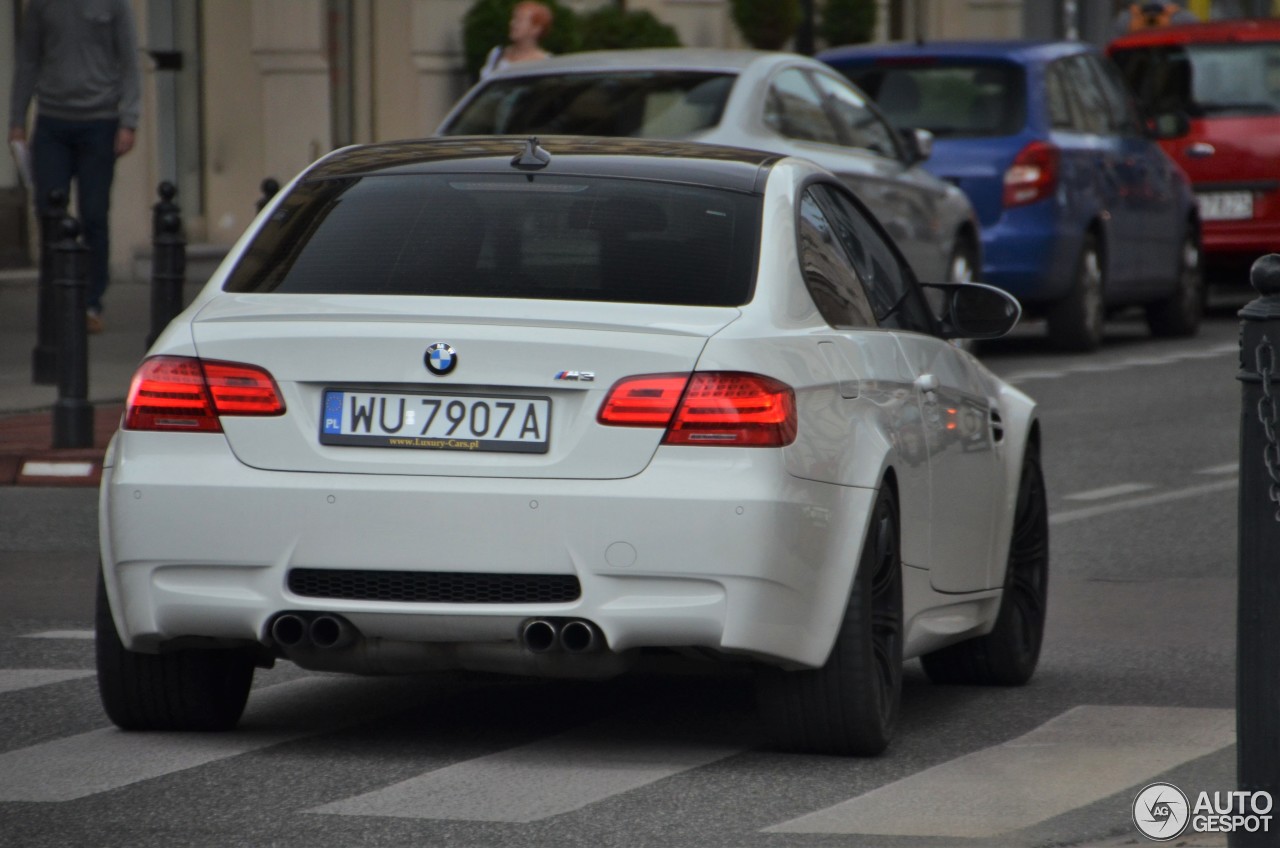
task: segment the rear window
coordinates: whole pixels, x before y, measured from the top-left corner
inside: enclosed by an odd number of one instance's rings
[[[1010,63],[934,61],[915,60],[902,64],[880,64],[870,67],[840,69],[870,96],[897,128],[925,128],[938,137],[963,137],[1011,135],[1020,131],[1025,121],[1025,87],[1022,67]]]
[[[1113,57],[1146,112],[1153,116],[1181,112],[1194,117],[1268,115],[1280,112],[1280,42],[1237,44],[1199,44],[1115,51]]]
[[[735,77],[729,73],[681,72],[618,72],[583,74],[566,74],[491,80],[441,132],[446,135],[531,134],[561,134],[674,139],[687,137],[718,125]]]
[[[314,181],[296,187],[261,229],[223,288],[232,292],[453,296],[608,301],[736,307],[750,300],[759,228],[759,196],[706,187],[623,179],[535,175],[408,175],[400,174]]]

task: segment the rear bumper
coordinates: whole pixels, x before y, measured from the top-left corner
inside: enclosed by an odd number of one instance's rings
[[[643,647],[701,648],[747,655],[785,664],[818,665],[824,662],[844,608],[874,491],[797,479],[784,472],[780,451],[664,448],[642,474],[620,480],[551,480],[273,472],[246,467],[233,457],[222,435],[119,433],[101,485],[101,549],[109,597],[125,646],[146,651],[186,637],[269,643],[269,622],[281,611],[336,613],[351,622],[371,645],[376,640],[479,648],[516,647],[521,623],[536,617],[587,619],[599,627],[612,653]],[[289,591],[287,580],[291,568],[576,575],[582,594],[575,602],[525,604],[425,603],[304,597]],[[458,664],[485,668],[482,659]]]
[[[1242,222],[1223,222],[1211,221],[1203,223],[1202,238],[1202,249],[1206,262],[1235,267],[1247,267],[1260,256],[1280,250],[1280,220],[1257,220]]]

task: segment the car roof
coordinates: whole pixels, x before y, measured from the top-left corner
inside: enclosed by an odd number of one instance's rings
[[[1246,42],[1280,40],[1280,20],[1270,19],[1244,19],[1180,25],[1142,31],[1119,37],[1110,43],[1108,50],[1123,48],[1173,45],[1178,44]]]
[[[553,73],[571,73],[620,70],[685,70],[738,73],[755,64],[780,64],[798,61],[807,63],[815,60],[795,54],[770,51],[689,48],[662,48],[595,51],[568,54],[538,61],[514,63],[487,78],[530,76],[541,76]]]
[[[569,136],[550,136],[537,139],[538,145],[552,156],[547,167],[523,172],[534,173],[640,179],[703,185],[739,191],[760,193],[769,168],[784,156],[741,148],[681,141]],[[528,148],[528,136],[449,136],[352,146],[341,149],[322,159],[305,174],[304,179],[314,180],[373,175],[450,173],[521,173],[512,162]]]
[[[939,40],[941,41],[883,43],[840,47],[824,51],[816,56],[819,60],[833,64],[868,62],[884,58],[904,59],[918,57],[957,59],[999,59],[1028,64],[1048,61],[1072,54],[1098,52],[1091,44],[1077,41],[1011,40]]]

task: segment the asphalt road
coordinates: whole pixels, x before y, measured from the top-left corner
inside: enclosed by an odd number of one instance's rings
[[[285,663],[259,675],[241,728],[216,737],[176,734],[132,735],[111,730],[97,702],[90,640],[97,514],[93,491],[0,488],[0,844],[10,846],[124,845],[575,846],[1071,846],[1138,837],[1129,817],[1134,793],[1157,778],[1190,792],[1234,788],[1234,673],[1237,467],[1240,387],[1236,380],[1238,323],[1231,309],[1218,309],[1198,339],[1153,341],[1138,322],[1116,324],[1103,350],[1083,356],[1052,353],[1033,325],[980,351],[989,366],[1039,399],[1043,410],[1044,464],[1051,505],[1050,623],[1040,670],[1030,685],[1015,690],[932,686],[913,662],[907,670],[900,735],[885,757],[866,760],[780,754],[763,746],[747,679],[656,671],[605,683],[533,682],[481,676],[365,679],[303,673]]]

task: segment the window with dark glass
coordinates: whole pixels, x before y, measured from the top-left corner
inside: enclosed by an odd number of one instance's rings
[[[867,103],[862,94],[852,89],[846,84],[822,74],[813,74],[812,78],[820,91],[845,144],[868,150],[889,158],[899,158],[900,154],[893,130]]]
[[[682,138],[718,125],[727,99],[736,78],[734,74],[686,71],[619,71],[604,73],[585,73],[493,79],[441,132],[446,135],[535,134],[557,134],[619,136],[642,138]]]
[[[850,69],[847,73],[850,79],[871,97],[893,125],[899,128],[924,128],[941,138],[1009,135],[1018,132],[1025,122],[1025,80],[1022,68],[1012,63],[992,61],[930,60],[926,62]]]
[[[253,292],[412,295],[613,301],[736,307],[751,300],[759,232],[760,196],[707,187],[620,179],[510,175],[398,175],[317,180],[295,188],[258,233],[224,286],[227,291]]]
[[[816,198],[813,188],[802,194],[798,223],[798,250],[805,284],[816,306],[826,322],[835,328],[874,327],[876,323],[865,291],[841,245],[826,211]]]
[[[1096,77],[1092,70],[1087,56],[1079,55],[1063,61],[1062,66],[1066,75],[1069,95],[1077,102],[1077,118],[1082,131],[1095,134],[1104,134],[1110,132],[1110,114],[1109,105],[1102,93]]]
[[[787,69],[778,74],[771,83],[765,99],[763,120],[765,124],[784,137],[833,145],[841,143],[839,133],[825,110],[819,93],[801,71],[794,69]]]
[[[1067,90],[1069,84],[1066,79],[1065,71],[1060,62],[1054,62],[1047,66],[1045,75],[1047,98],[1052,128],[1071,131],[1077,128],[1073,117],[1071,100]]]
[[[883,327],[928,332],[932,329],[927,307],[905,263],[846,192],[832,185],[815,185],[811,190],[818,198],[836,237],[856,272],[872,308],[876,324]]]

